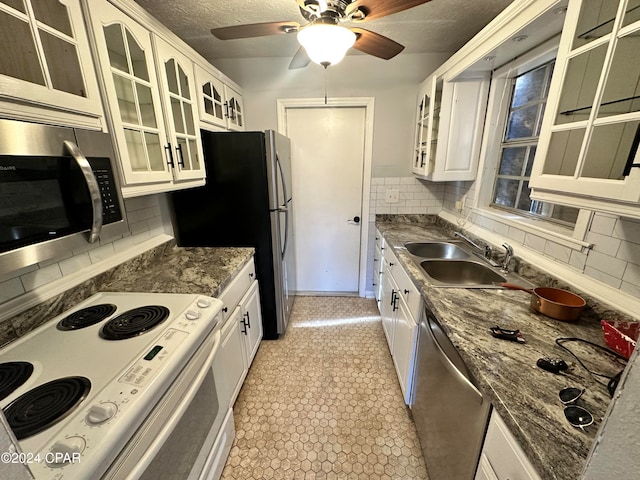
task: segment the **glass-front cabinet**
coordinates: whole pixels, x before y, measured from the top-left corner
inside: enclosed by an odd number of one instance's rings
[[[434,74],[423,82],[419,88],[413,161],[412,170],[417,177],[431,181],[463,181],[475,179],[481,144],[482,132],[488,92],[488,78],[483,74],[473,78],[467,78],[454,81],[446,81],[440,76]]]
[[[155,39],[158,56],[161,82],[164,95],[169,145],[168,155],[176,180],[183,180],[205,178],[202,148],[198,124],[195,83],[192,63],[189,59],[156,35]]]
[[[53,110],[45,108],[52,107],[60,112],[85,115],[96,118],[104,116],[79,0],[0,0],[0,39],[4,47],[0,56],[0,100],[10,101],[0,107],[9,116],[23,117],[27,120],[55,119],[56,115]],[[37,105],[41,110],[41,114],[20,106]],[[95,120],[69,122],[91,125],[101,125]],[[15,111],[9,103],[14,102]]]
[[[201,125],[203,128],[207,128],[211,125],[225,129],[241,131],[245,129],[243,99],[241,94],[231,87],[208,69],[195,63],[195,75],[197,84],[199,99],[199,109]]]
[[[202,159],[202,150],[194,102],[196,98],[192,62],[156,36],[154,45],[151,33],[145,28],[115,7],[105,2],[96,2],[89,4],[100,64],[102,69],[113,134],[118,148],[123,179],[123,193],[126,197],[171,190],[203,183],[205,174]]]
[[[550,94],[531,180],[534,191],[532,197],[580,207],[591,199],[600,202],[593,206],[615,213],[630,214],[637,208],[640,213],[640,157],[638,151],[640,135],[640,0],[570,0]]]
[[[416,127],[415,132],[414,155],[412,169],[413,173],[419,176],[424,176],[433,171],[437,143],[440,111],[442,94],[442,83],[438,84],[435,76],[427,78],[419,87],[418,100],[416,115]]]

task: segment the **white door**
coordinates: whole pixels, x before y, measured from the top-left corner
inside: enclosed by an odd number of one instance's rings
[[[358,294],[359,288],[361,230],[363,213],[362,204],[363,172],[364,167],[366,107],[315,107],[311,108],[286,108],[286,135],[291,139],[292,151],[292,186],[295,205],[294,220],[297,290],[301,293],[321,293]]]

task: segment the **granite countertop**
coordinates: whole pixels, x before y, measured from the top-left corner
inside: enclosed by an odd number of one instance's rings
[[[179,247],[171,240],[92,278],[89,280],[11,318],[0,325],[0,347],[9,343],[26,334],[89,297],[101,291],[120,292],[169,293],[200,294],[215,297],[219,296],[222,291],[253,257],[254,249],[237,247]]]
[[[135,269],[123,272],[111,279],[103,285],[101,291],[115,291],[161,293],[197,293],[214,297],[218,297],[224,289],[253,257],[254,248],[232,247],[182,247],[170,246],[170,247],[154,251],[144,257],[139,259]]]
[[[600,424],[610,402],[605,379],[599,381],[576,362],[572,355],[554,343],[558,337],[576,337],[605,346],[599,319],[603,311],[612,314],[603,306],[591,301],[583,292],[576,292],[587,298],[588,305],[580,319],[573,323],[557,321],[532,311],[529,307],[530,295],[525,292],[500,289],[439,288],[431,286],[426,276],[412,261],[402,246],[408,241],[452,239],[451,229],[441,224],[412,223],[377,219],[376,225],[386,242],[386,248],[392,248],[399,261],[420,290],[427,306],[442,324],[449,337],[459,351],[483,392],[503,419],[543,479],[574,480],[579,478]],[[578,403],[593,414],[596,423],[584,431],[571,426],[565,418],[557,393],[569,385],[587,389]],[[593,371],[613,376],[625,366],[595,348],[575,342],[565,343]],[[537,359],[544,356],[576,363],[574,371],[566,375],[556,375],[536,367]],[[489,328],[496,325],[510,329],[519,329],[526,340],[526,345],[494,338],[489,334]],[[541,285],[532,274],[532,269],[522,265],[530,283]]]

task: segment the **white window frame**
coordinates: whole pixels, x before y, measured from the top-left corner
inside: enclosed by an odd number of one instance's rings
[[[476,183],[472,211],[476,215],[500,222],[578,250],[589,248],[591,244],[585,241],[594,211],[581,209],[573,228],[540,218],[534,218],[490,206],[493,200],[493,192],[496,175],[500,160],[500,153],[511,97],[511,84],[513,78],[556,58],[560,36],[556,36],[507,64],[500,67],[494,71],[492,76],[479,167],[479,173]]]

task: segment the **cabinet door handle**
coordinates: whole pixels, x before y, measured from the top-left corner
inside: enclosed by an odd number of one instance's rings
[[[410,293],[411,292],[407,289],[404,289],[404,294],[406,295]]]
[[[228,311],[228,306],[227,308],[226,306],[222,308],[222,311],[225,313],[229,312]]]
[[[179,144],[176,147],[176,157],[178,161],[178,164],[184,169],[185,167],[183,149],[182,151],[182,146],[183,145]]]
[[[242,328],[241,332],[246,336],[248,334],[247,331],[247,326],[243,318],[242,323]]]
[[[394,312],[398,309],[398,305],[397,302],[399,298],[399,295],[397,295],[393,298],[392,307],[393,307],[392,310]]]
[[[168,153],[168,160],[167,164],[172,168],[175,168],[171,144],[169,142],[164,148]]]
[[[394,263],[393,262],[389,262],[389,265],[390,267],[394,265]]]
[[[250,273],[249,276],[251,278],[255,277],[254,276],[254,273]]]
[[[249,312],[247,312],[242,315],[245,317],[246,317],[246,326],[249,328],[251,328],[250,321],[250,316]],[[243,321],[244,323],[244,320]]]
[[[395,299],[396,291],[392,289],[391,296],[391,298],[390,305],[393,306],[395,302]]]

